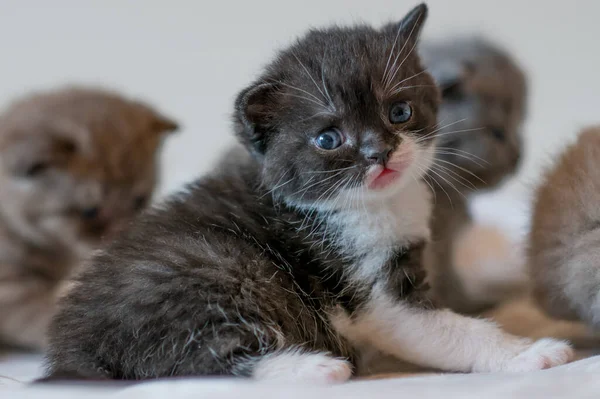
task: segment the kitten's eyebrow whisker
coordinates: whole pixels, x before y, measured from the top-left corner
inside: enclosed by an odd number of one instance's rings
[[[436,132],[442,129],[444,129],[450,126],[463,122],[467,120],[467,118],[462,118],[462,119],[449,123],[440,127],[439,125],[442,123],[437,123],[438,127],[433,131]]]
[[[400,67],[395,67],[400,55],[401,55],[412,36],[414,30],[417,24],[414,24],[409,33],[408,37],[405,41],[400,51],[398,52],[390,69],[390,71],[393,71],[393,75],[387,77],[384,85],[384,89],[386,92],[389,85],[395,76],[399,68]],[[398,30],[399,34],[404,26],[404,21],[402,21]],[[393,47],[392,52],[393,50],[395,47]],[[420,15],[419,18],[420,20]]]
[[[322,115],[326,115],[333,116],[333,115],[331,112],[327,111],[321,111],[319,112],[318,112],[309,117],[301,119],[302,120],[297,121],[297,123],[301,123],[317,117]]]
[[[426,68],[421,71],[413,75],[398,82],[391,87],[388,91],[389,94],[393,94],[397,93],[402,90],[407,88],[409,87],[401,88],[399,89],[401,90],[393,91],[395,90],[403,83],[407,82],[407,81],[423,74],[427,72],[429,70]],[[429,86],[434,87],[436,86],[426,85],[422,85],[425,86]],[[420,86],[409,86],[412,87],[422,87]]]
[[[381,83],[383,84],[385,80],[388,73],[388,69],[390,65],[390,61],[394,52],[400,33],[404,24],[403,20],[398,29],[388,57],[382,78]]]
[[[408,53],[398,66],[395,68],[393,73],[391,77],[388,81],[385,87],[386,91],[389,85],[394,79],[404,63],[410,56],[414,50],[418,42],[418,37],[416,41],[415,39],[413,45],[411,48]],[[417,24],[414,24],[404,45],[401,51],[398,55],[402,52],[407,43],[409,42],[415,28]],[[418,19],[422,18],[419,14]],[[396,58],[395,63],[397,60]]]
[[[435,128],[432,132],[428,133],[425,135],[416,140],[417,143],[423,141],[427,138],[444,129],[451,126],[462,122],[466,120],[468,118],[463,118],[463,119],[456,121],[453,122],[440,127]]]
[[[285,93],[281,93],[286,96],[298,98],[303,99],[310,102],[314,103],[324,108],[329,111],[330,111],[326,104],[323,103],[304,96],[296,95],[289,93]]]
[[[299,91],[308,95],[321,104],[324,108],[328,109],[327,104],[325,103],[315,95],[303,89],[284,82],[279,80],[273,80],[274,83],[277,83],[289,88]]]
[[[317,83],[307,68],[296,55],[296,54],[292,52],[292,56],[293,55],[304,70],[308,76],[312,81],[317,89],[321,94],[326,101],[328,99]],[[330,103],[330,108],[334,105]],[[334,106],[333,110],[335,110]]]
[[[394,95],[406,90],[413,88],[433,87],[437,87],[434,85],[413,85],[411,86],[402,86],[392,92],[391,92],[387,95]]]
[[[444,132],[440,134],[438,134],[434,137],[440,137],[453,134],[463,133],[477,131],[483,130],[486,128],[474,128],[470,129],[465,129],[452,131],[448,132]],[[428,137],[432,135],[434,132],[431,133],[425,136],[421,137],[417,140],[415,141],[418,143],[424,140]],[[436,132],[442,129],[441,128],[436,131],[435,132]]]
[[[401,68],[404,63],[410,56],[414,50],[418,42],[416,39],[412,47],[408,53],[397,68],[396,69],[393,76],[392,77],[391,81],[393,81],[397,73]],[[419,74],[420,74],[426,71],[427,69],[422,70],[424,71],[419,72]]]
[[[321,79],[323,88],[326,94],[326,96],[329,102],[329,105],[333,108],[334,112],[336,110],[335,105],[332,98],[331,97],[329,92],[325,81],[324,64],[325,59],[325,55],[324,53],[321,63]]]
[[[485,130],[484,126],[479,128],[475,128],[458,130],[455,131],[445,132],[441,134],[437,135],[437,137],[441,137],[442,136],[451,134],[467,132],[471,132]]]

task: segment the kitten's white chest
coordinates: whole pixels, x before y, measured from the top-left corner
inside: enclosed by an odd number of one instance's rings
[[[425,183],[414,181],[404,187],[402,191],[392,197],[369,201],[364,207],[341,213],[336,218],[335,222],[340,230],[338,244],[344,254],[358,260],[354,268],[358,278],[363,278],[377,272],[389,259],[397,248],[404,246],[415,240],[428,239],[430,235],[429,222],[431,210],[431,196]]]

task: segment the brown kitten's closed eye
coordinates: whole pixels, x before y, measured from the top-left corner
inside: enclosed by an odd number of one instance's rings
[[[46,170],[47,170],[49,166],[47,163],[41,162],[36,162],[28,168],[25,173],[28,177],[34,177],[40,174]]]

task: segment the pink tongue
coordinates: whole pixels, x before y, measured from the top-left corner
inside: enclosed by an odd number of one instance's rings
[[[385,168],[378,177],[378,178],[383,177],[391,173],[393,173],[396,171],[386,168]]]

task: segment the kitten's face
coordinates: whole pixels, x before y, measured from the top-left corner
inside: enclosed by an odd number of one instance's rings
[[[262,158],[264,184],[287,202],[295,205],[341,207],[343,197],[348,198],[359,191],[363,199],[392,195],[408,181],[419,178],[429,167],[438,99],[438,92],[431,77],[423,70],[414,47],[426,13],[425,7],[421,6],[412,11],[401,23],[387,26],[380,30],[363,27],[351,29],[336,28],[325,31],[313,31],[295,45],[282,53],[258,82],[241,94],[238,100],[238,134]]]
[[[31,97],[13,106],[0,120],[0,155],[1,159],[0,190],[0,213],[11,228],[37,245],[62,244],[82,255],[98,246],[103,238],[109,238],[149,203],[156,183],[157,157],[163,134],[176,128],[175,124],[142,104],[129,101],[112,94],[90,90],[74,89]]]
[[[438,45],[428,50],[430,59],[426,58],[427,66],[434,71],[445,64],[454,67],[455,73],[448,80],[444,80],[443,71],[440,83],[443,95],[439,115],[441,130],[438,144],[439,159],[444,160],[436,171],[452,180],[450,172],[445,173],[444,168],[450,168],[455,177],[457,173],[476,187],[495,186],[505,177],[515,172],[520,162],[522,150],[521,126],[525,116],[526,84],[522,71],[504,54],[484,43],[467,41],[458,43],[464,47],[440,49]],[[474,174],[466,173],[461,167]]]

